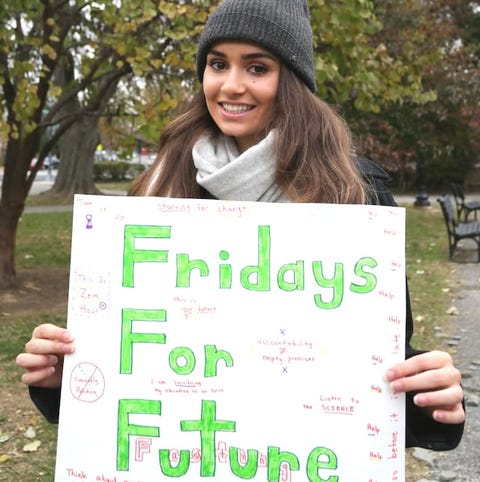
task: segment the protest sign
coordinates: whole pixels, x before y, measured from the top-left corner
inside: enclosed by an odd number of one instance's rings
[[[143,482],[178,479],[188,482],[210,479],[226,482],[239,480],[270,481],[387,482],[404,480],[405,397],[394,394],[383,378],[386,369],[404,358],[405,312],[404,208],[373,206],[309,204],[279,204],[175,199],[76,195],[74,205],[68,324],[75,337],[76,352],[65,358],[55,481]]]

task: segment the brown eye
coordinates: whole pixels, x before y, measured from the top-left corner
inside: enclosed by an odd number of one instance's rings
[[[263,65],[259,64],[252,65],[249,69],[250,72],[256,75],[261,75],[267,72],[268,72],[268,68]]]
[[[226,63],[220,60],[213,60],[209,62],[210,67],[214,70],[218,70],[219,71],[227,69],[226,68]]]

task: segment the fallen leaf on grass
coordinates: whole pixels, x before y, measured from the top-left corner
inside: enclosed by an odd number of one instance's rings
[[[28,282],[24,284],[25,288],[32,290],[41,291],[41,288],[36,285],[37,284],[30,282]],[[32,259],[35,256],[31,256]]]
[[[36,430],[32,427],[30,425],[24,434],[25,437],[30,439],[34,439],[36,436]]]
[[[23,452],[34,452],[38,450],[38,449],[41,445],[41,441],[37,440],[34,441],[27,444],[23,447]]]
[[[10,461],[10,456],[5,454],[0,454],[0,464],[2,464],[8,461],[9,459]]]
[[[3,443],[9,440],[10,439],[10,435],[1,435],[0,438],[0,443]]]
[[[459,315],[459,311],[458,310],[455,306],[451,306],[446,312],[448,315],[455,316]]]

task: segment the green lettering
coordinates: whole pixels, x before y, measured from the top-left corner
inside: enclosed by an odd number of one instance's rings
[[[288,464],[291,471],[298,471],[300,467],[299,461],[297,456],[290,452],[280,452],[279,447],[268,447],[268,458],[267,477],[269,482],[279,482],[282,465],[284,463]]]
[[[150,333],[137,333],[133,332],[133,321],[166,322],[166,310],[148,310],[122,309],[121,349],[120,352],[120,374],[131,374],[133,362],[133,347],[134,343],[151,343],[166,344],[166,334]]]
[[[207,263],[203,260],[194,260],[190,261],[188,254],[177,254],[177,270],[176,287],[185,288],[190,287],[191,279],[191,272],[195,269],[199,270],[201,277],[205,277],[209,275],[209,269]]]
[[[126,399],[121,399],[118,403],[118,417],[117,440],[117,471],[129,471],[130,436],[156,437],[160,437],[160,429],[156,427],[130,424],[129,418],[131,414],[150,414],[161,415],[161,401]]]
[[[377,284],[377,280],[376,276],[372,273],[363,271],[365,267],[371,268],[375,268],[378,264],[376,260],[370,257],[364,257],[359,260],[356,264],[354,269],[355,275],[365,280],[364,285],[356,284],[352,282],[350,286],[350,290],[355,293],[359,293],[364,294],[368,293],[374,290]]]
[[[333,470],[337,469],[337,458],[334,452],[327,448],[322,447],[318,447],[309,454],[307,465],[307,477],[310,482],[338,482],[339,478],[338,476],[331,476],[326,479],[320,477],[319,472],[321,470]]]
[[[242,269],[240,275],[240,279],[242,287],[248,290],[257,291],[268,291],[270,288],[270,251],[271,247],[270,226],[259,226],[258,231],[258,265],[248,266]],[[254,280],[250,280],[253,276]]]
[[[222,350],[217,350],[215,345],[205,345],[205,370],[204,377],[212,377],[217,376],[217,365],[219,360],[224,360],[227,367],[233,367],[233,358],[229,352]]]
[[[216,452],[215,448],[216,444],[215,440],[217,431],[228,432],[235,432],[236,424],[234,421],[224,421],[216,419],[216,402],[212,401],[202,400],[201,416],[201,420],[193,420],[189,421],[185,420],[180,423],[182,431],[199,431],[201,442],[201,456],[200,473],[201,477],[211,477],[215,475],[216,467]]]
[[[230,289],[232,285],[232,269],[231,264],[221,264],[219,268],[219,285],[220,289]],[[219,254],[221,261],[227,261],[229,258],[229,253],[223,250]]]
[[[166,449],[160,449],[159,452],[159,461],[161,470],[163,474],[169,477],[180,477],[186,474],[189,468],[190,464],[190,452],[187,450],[181,450],[179,454],[179,459],[176,467],[173,467],[171,463],[170,450]]]
[[[258,451],[249,449],[247,452],[247,459],[246,463],[242,466],[239,461],[239,449],[234,447],[230,447],[229,452],[229,459],[231,472],[235,475],[243,479],[250,479],[254,478],[257,472],[258,466]]]
[[[287,264],[281,267],[278,273],[277,277],[277,281],[279,288],[285,291],[304,290],[304,261],[298,261],[295,263]],[[285,279],[288,272],[291,272],[293,276],[293,281],[288,281]]]
[[[190,348],[184,347],[177,347],[170,352],[169,359],[169,364],[173,371],[179,375],[188,375],[193,372],[196,364],[195,356],[193,352]],[[185,362],[182,366],[178,362],[179,359],[183,359]]]
[[[167,226],[153,226],[131,225],[126,225],[124,231],[123,273],[122,287],[134,287],[134,269],[135,263],[146,262],[168,262],[168,250],[137,250],[135,247],[135,240],[138,238],[152,238],[169,239],[171,235],[171,227]]]
[[[316,306],[323,309],[334,309],[339,307],[343,301],[344,289],[344,266],[340,263],[335,263],[335,270],[333,279],[328,279],[324,276],[322,262],[320,261],[314,261],[312,264],[315,280],[320,287],[333,289],[333,293],[330,301],[324,301],[321,294],[314,295],[314,298]]]

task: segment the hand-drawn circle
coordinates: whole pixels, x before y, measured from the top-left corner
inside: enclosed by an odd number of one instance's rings
[[[105,389],[105,379],[100,369],[94,364],[87,362],[82,362],[75,366],[71,373],[70,382],[70,389],[73,397],[82,402],[94,402],[101,398]]]

